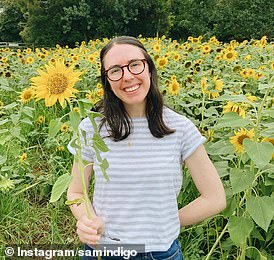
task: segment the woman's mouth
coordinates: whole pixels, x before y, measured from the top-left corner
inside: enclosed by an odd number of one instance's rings
[[[125,88],[124,91],[128,92],[132,92],[140,88],[140,84],[137,84],[137,85]]]

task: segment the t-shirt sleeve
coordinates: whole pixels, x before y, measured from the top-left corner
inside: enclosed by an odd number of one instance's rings
[[[185,117],[184,125],[182,133],[181,153],[182,162],[183,161],[185,161],[198,147],[206,141],[206,138],[202,136],[198,129],[197,128],[193,123],[193,122],[186,118]]]
[[[81,146],[82,159],[88,162],[94,162],[94,157],[95,153],[92,147],[93,128],[89,118],[85,118],[87,119],[83,119],[79,125],[80,147]],[[73,144],[73,142],[75,141],[71,140],[68,145],[68,149],[74,156],[76,153],[76,149]],[[78,145],[76,139],[76,144]]]

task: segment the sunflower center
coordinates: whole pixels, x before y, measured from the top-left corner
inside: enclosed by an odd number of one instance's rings
[[[29,91],[28,91],[24,93],[23,98],[26,100],[30,99],[32,97],[32,93]]]
[[[233,53],[227,53],[227,58],[231,59],[233,57]]]
[[[240,143],[242,145],[245,138],[249,138],[250,137],[246,135],[242,135],[238,137],[238,143]]]
[[[60,94],[64,92],[68,85],[68,81],[67,77],[66,77],[61,73],[57,73],[51,77],[48,82],[48,87],[50,94]]]

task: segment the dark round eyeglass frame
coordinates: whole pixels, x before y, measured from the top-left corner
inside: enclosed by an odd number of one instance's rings
[[[134,60],[133,60],[129,63],[128,64],[123,66],[119,66],[117,65],[109,69],[104,71],[105,76],[111,81],[118,81],[122,79],[124,75],[124,69],[126,66],[128,70],[131,74],[136,75],[138,75],[142,73],[145,69],[145,62],[148,60],[144,59],[136,59]],[[114,67],[120,68],[122,72],[121,76],[120,78],[115,80],[111,79],[108,75],[108,73],[111,69],[116,68]],[[143,69],[140,72],[136,73],[132,72],[130,69],[130,65],[135,62],[137,61],[142,61],[143,65]]]

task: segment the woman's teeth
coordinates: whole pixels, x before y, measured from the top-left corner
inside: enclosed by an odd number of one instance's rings
[[[141,85],[137,85],[132,87],[126,88],[125,89],[126,92],[131,92],[137,90],[140,86]]]

